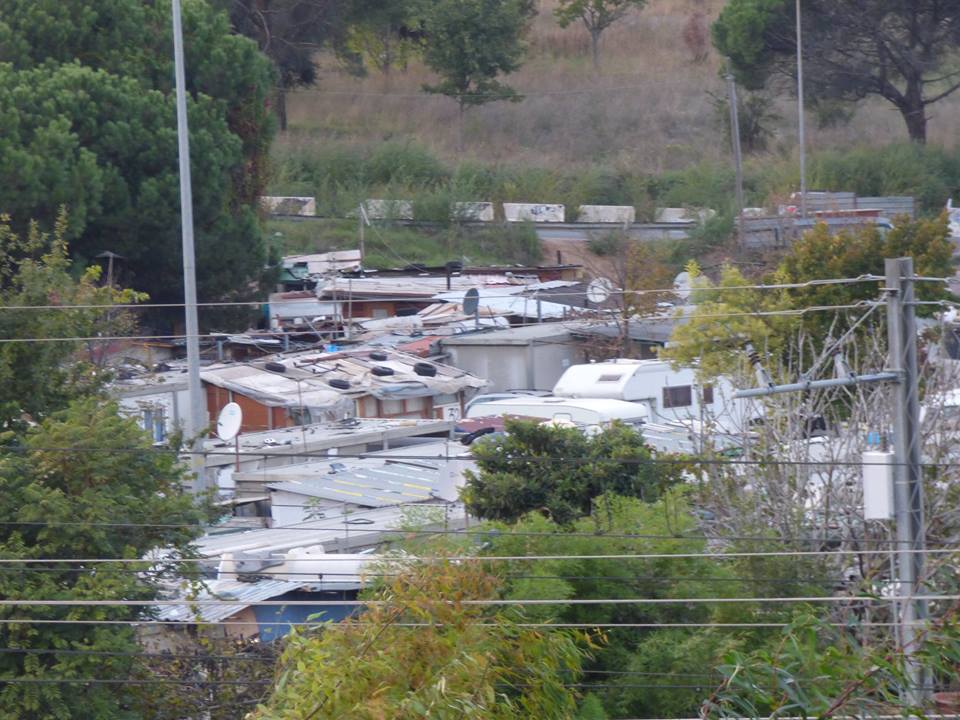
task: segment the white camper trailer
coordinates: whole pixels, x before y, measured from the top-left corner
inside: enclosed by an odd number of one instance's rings
[[[693,420],[706,424],[712,424],[719,430],[732,431],[745,429],[752,416],[750,402],[733,399],[733,389],[729,381],[722,378],[711,384],[699,384],[693,368],[674,369],[668,362],[657,360],[614,359],[609,361],[570,366],[554,386],[553,393],[555,397],[576,398],[601,398],[645,405],[650,423],[687,422]]]

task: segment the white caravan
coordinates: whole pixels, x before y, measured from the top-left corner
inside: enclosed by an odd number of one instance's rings
[[[722,377],[712,384],[702,384],[698,382],[693,368],[674,369],[669,363],[659,360],[614,359],[609,361],[570,366],[553,387],[553,395],[559,398],[601,398],[639,404],[646,408],[649,423],[688,423],[695,420],[703,426],[711,425],[718,430],[729,432],[746,430],[750,419],[758,414],[749,401],[734,399],[732,384]]]

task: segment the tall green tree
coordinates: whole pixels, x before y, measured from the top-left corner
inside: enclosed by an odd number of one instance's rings
[[[409,60],[423,49],[422,35],[417,4],[414,0],[357,0],[354,14],[357,20],[350,29],[347,45],[381,73],[389,88],[392,72],[397,67],[405,69]]]
[[[467,109],[496,101],[518,102],[523,98],[512,88],[499,80],[502,75],[508,75],[520,67],[526,48],[524,40],[534,9],[531,0],[426,0],[421,5],[420,13],[425,44],[424,63],[441,77],[439,82],[424,85],[424,91],[449,96],[458,102],[458,149],[463,151],[463,131],[464,115]]]
[[[378,720],[385,717],[400,720],[526,720],[530,718],[565,720],[573,716],[576,693],[567,683],[576,680],[587,649],[582,639],[568,631],[523,627],[524,615],[518,608],[502,609],[469,603],[495,597],[501,580],[485,570],[480,560],[466,563],[436,562],[389,570],[383,586],[369,595],[374,603],[359,614],[319,633],[293,633],[282,657],[273,694],[254,716],[259,720]]]
[[[175,557],[188,551],[189,542],[198,534],[203,512],[180,488],[181,474],[175,452],[156,452],[148,436],[131,420],[120,418],[114,405],[90,398],[75,400],[17,439],[17,444],[0,453],[0,556],[26,561],[5,566],[0,576],[0,595],[6,599],[64,600],[147,600],[157,596],[160,582],[183,569],[177,566],[152,567],[150,563],[69,563],[77,559],[120,558],[136,560],[159,546]],[[136,667],[136,658],[125,654],[140,652],[133,625],[95,624],[99,621],[133,621],[147,617],[146,608],[117,606],[60,607],[42,606],[0,608],[0,646],[22,651],[0,653],[0,676],[16,680],[0,684],[0,719],[9,720],[134,719],[140,717],[130,688],[122,683]],[[32,621],[79,620],[94,624],[39,624]],[[113,683],[72,682],[89,678]],[[129,523],[137,527],[104,526]]]
[[[10,214],[14,228],[23,231],[32,218],[49,227],[61,204],[70,206],[69,245],[74,256],[85,261],[107,249],[126,257],[127,280],[158,302],[178,302],[182,297],[178,179],[169,4],[126,0],[79,0],[67,4],[53,0],[0,0],[0,121],[7,130],[0,141],[0,171],[11,180],[0,187],[0,211]],[[183,4],[199,291],[203,300],[232,297],[260,275],[264,254],[255,201],[266,183],[266,156],[273,129],[268,103],[273,80],[269,63],[249,40],[232,34],[227,15],[214,11],[205,0],[188,0]]]
[[[599,51],[602,34],[611,26],[625,16],[629,11],[643,8],[648,0],[560,0],[554,14],[560,26],[564,28],[577,21],[581,22],[590,35],[591,45],[591,57],[594,69],[599,70]]]
[[[360,19],[356,0],[212,0],[215,4],[227,11],[237,32],[254,40],[262,52],[270,58],[276,70],[275,107],[281,130],[287,130],[286,95],[294,88],[312,85],[316,82],[316,54],[329,48],[356,67],[356,57],[352,57],[347,43],[349,28]],[[374,5],[386,7],[389,3],[377,0]]]
[[[803,44],[806,89],[813,101],[838,99],[856,101],[871,96],[881,96],[899,110],[912,140],[923,143],[927,136],[928,108],[960,89],[960,72],[952,61],[960,42],[960,2],[956,0],[806,0],[802,4]],[[759,89],[770,81],[795,87],[796,61],[795,3],[791,0],[733,0],[727,3],[713,27],[713,42],[722,55],[729,57],[738,80],[750,89]]]
[[[470,512],[478,517],[491,520],[514,521],[530,512],[541,512],[561,524],[567,524],[590,513],[594,497],[606,492],[639,497],[652,501],[664,490],[681,479],[683,469],[679,463],[656,463],[654,452],[644,442],[640,432],[623,425],[614,425],[593,436],[587,436],[579,429],[558,427],[526,421],[507,421],[505,435],[476,442],[473,447],[479,471],[468,472],[463,497]]]
[[[514,524],[491,523],[486,552],[495,556],[561,556],[557,559],[510,562],[504,572],[504,593],[507,598],[589,600],[591,605],[563,604],[535,606],[537,620],[563,623],[648,624],[650,629],[612,628],[584,666],[584,685],[602,701],[607,717],[694,717],[701,702],[723,678],[716,669],[729,651],[765,648],[778,639],[776,631],[709,627],[715,623],[775,622],[789,617],[790,610],[764,607],[759,603],[709,603],[697,599],[826,594],[831,585],[814,581],[824,574],[811,571],[816,562],[767,558],[768,563],[755,567],[706,555],[708,545],[696,517],[690,488],[674,487],[652,503],[608,493],[594,499],[590,514],[565,527],[534,512]],[[593,555],[659,555],[655,558],[603,559]],[[653,602],[602,603],[604,599],[623,600],[649,599]],[[675,598],[692,598],[690,603],[663,602]],[[757,544],[746,544],[743,549],[758,550]]]
[[[65,213],[58,217],[53,235],[41,233],[34,224],[23,236],[13,232],[6,216],[0,216],[0,336],[6,341],[0,344],[0,447],[33,422],[39,422],[52,413],[64,408],[72,398],[98,391],[107,375],[99,371],[81,343],[71,340],[59,341],[55,338],[93,337],[99,334],[114,335],[128,320],[122,312],[108,310],[115,303],[129,304],[145,298],[142,294],[102,286],[99,282],[99,267],[78,274],[69,257],[65,240],[67,221]],[[88,309],[27,309],[31,306],[84,305]],[[48,341],[33,341],[43,337]]]

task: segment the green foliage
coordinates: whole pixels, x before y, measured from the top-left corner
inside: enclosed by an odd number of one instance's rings
[[[469,601],[494,597],[500,580],[486,572],[479,563],[436,562],[390,569],[391,576],[369,598],[377,603],[335,627],[318,633],[292,633],[283,655],[273,696],[255,713],[256,720],[300,720],[304,718],[356,720],[391,718],[398,720],[525,720],[531,717],[558,720],[574,717],[575,693],[564,683],[577,677],[590,643],[572,632],[520,627],[525,615],[518,609],[499,611],[490,606],[471,605]],[[421,627],[400,627],[405,623],[428,623]]]
[[[180,488],[182,478],[175,452],[155,452],[147,435],[132,421],[118,417],[116,405],[86,399],[75,401],[21,437],[19,451],[0,454],[0,556],[7,558],[125,558],[137,560],[156,547],[166,547],[172,555],[187,553],[190,541],[197,535],[204,512]],[[54,650],[44,654],[0,654],[0,676],[32,679],[95,678],[105,680],[127,678],[135,667],[134,659],[120,655],[108,657],[72,654],[68,651],[138,652],[134,628],[128,625],[42,625],[27,623],[0,625],[0,642],[4,647]],[[126,564],[44,564],[45,573],[27,563],[6,566],[0,577],[0,596],[7,598],[89,600],[111,598],[142,600],[156,597],[159,581],[170,579],[170,569],[137,562]],[[137,718],[137,713],[130,709],[132,689],[121,684],[12,684],[0,686],[0,719],[32,717],[40,720]],[[145,608],[116,606],[60,607],[38,606],[0,609],[1,618],[125,621],[147,616]],[[103,527],[103,523],[132,523],[132,528]]]
[[[646,5],[647,0],[560,0],[554,11],[554,15],[559,25],[564,28],[576,21],[581,22],[590,34],[591,38],[592,57],[595,67],[598,62],[598,54],[600,37],[604,31],[625,15],[632,9],[640,9]]]
[[[407,142],[386,142],[374,149],[364,165],[364,180],[378,186],[388,186],[393,185],[423,187],[431,187],[447,181],[448,173],[441,162],[424,147],[415,143]]]
[[[807,0],[802,6],[805,77],[805,88],[812,101],[859,100],[874,94],[883,98],[900,110],[912,141],[926,142],[927,107],[950,95],[960,87],[952,82],[952,60],[960,41],[960,3],[935,0],[915,0],[909,3],[874,2],[865,3],[854,0]],[[713,41],[722,56],[728,57],[740,82],[752,89],[759,89],[775,77],[796,77],[796,40],[794,3],[787,0],[733,0],[725,5],[713,27]],[[878,34],[878,27],[896,27],[898,31]],[[913,52],[918,47],[924,48],[922,53]]]
[[[440,83],[423,85],[425,91],[449,96],[456,99],[461,109],[499,100],[516,101],[522,99],[513,89],[499,80],[500,76],[510,74],[520,66],[525,50],[523,39],[534,7],[529,0],[431,0],[422,4],[420,12],[425,40],[424,63],[441,77]]]
[[[862,148],[841,152],[822,152],[814,155],[809,170],[811,187],[844,189],[866,196],[901,195],[915,196],[922,211],[934,214],[941,212],[947,199],[960,187],[960,154],[938,146],[909,143],[898,143],[879,148]]]
[[[439,228],[412,228],[395,225],[381,225],[366,231],[366,245],[365,266],[375,268],[406,267],[410,262],[439,267],[451,260],[462,260],[465,264],[518,265],[534,265],[542,260],[542,248],[535,230],[528,223],[484,227],[451,225]],[[267,238],[277,253],[292,254],[358,248],[357,222],[353,220],[307,223],[279,220],[266,222]]]
[[[409,0],[353,0],[353,15],[357,21],[348,31],[347,46],[376,68],[382,74],[388,78],[395,67],[405,68],[410,59],[423,50],[423,46],[418,29],[419,21],[416,2]]]
[[[759,580],[777,575],[776,595],[819,595],[828,589],[809,583],[805,566],[774,567],[778,558],[763,566],[720,560],[701,554],[707,550],[684,488],[674,486],[653,503],[606,493],[593,501],[590,515],[564,526],[533,512],[513,525],[491,524],[485,552],[501,556],[569,556],[573,558],[508,563],[504,593],[509,598],[576,599],[580,600],[760,597],[770,589]],[[755,603],[604,603],[536,606],[538,620],[565,623],[703,624],[700,628],[608,629],[585,670],[587,684],[608,686],[592,690],[609,717],[695,717],[698,706],[722,678],[714,669],[729,651],[771,646],[777,633],[760,629],[731,630],[706,627],[712,623],[778,622],[786,618],[783,612]],[[683,555],[687,557],[590,559],[588,555]]]
[[[134,292],[98,286],[99,268],[91,268],[77,277],[67,254],[65,214],[60,214],[53,237],[42,233],[33,224],[24,236],[13,233],[6,216],[0,216],[0,306],[62,305],[73,304],[103,306],[104,310],[4,310],[0,311],[0,335],[9,341],[0,345],[0,446],[10,439],[2,433],[22,430],[28,420],[38,421],[52,412],[62,408],[75,396],[97,390],[106,376],[96,366],[96,345],[84,354],[81,343],[69,342],[32,343],[11,341],[40,337],[90,337],[99,334],[113,335],[126,329],[130,318],[119,311],[106,312],[113,303],[134,303],[145,298]]]
[[[680,478],[682,469],[678,464],[654,464],[654,453],[635,430],[617,423],[593,436],[586,436],[581,430],[515,420],[506,422],[507,435],[474,443],[474,453],[479,472],[468,472],[463,497],[470,512],[480,518],[507,521],[513,521],[530,512],[543,512],[562,526],[568,524],[591,512],[593,498],[605,492],[639,497],[651,501]]]
[[[238,720],[245,711],[261,700],[274,679],[274,668],[281,652],[281,642],[265,643],[229,637],[213,637],[202,632],[193,637],[178,632],[176,654],[143,657],[134,669],[133,678],[144,683],[130,688],[140,720],[171,720],[175,718],[203,717],[208,720]]]
[[[775,128],[782,121],[782,117],[775,111],[774,99],[766,93],[759,92],[739,93],[737,100],[738,124],[742,148],[745,153],[756,153],[766,151],[770,142],[775,136]],[[726,95],[720,96],[712,95],[713,103],[718,122],[728,142],[732,136],[729,99]]]
[[[798,616],[783,632],[781,640],[774,647],[730,653],[721,667],[725,679],[704,708],[704,717],[717,718],[783,716],[822,717],[855,715],[860,717],[893,716],[924,716],[928,709],[914,703],[903,689],[913,687],[905,657],[891,645],[890,638],[869,638],[869,631],[854,624],[840,628],[807,612]],[[921,633],[915,649],[915,661],[936,679],[953,679],[960,657],[960,636],[954,610]]]
[[[62,204],[71,209],[70,251],[86,261],[105,249],[124,255],[128,280],[159,302],[182,299],[180,253],[178,174],[169,3],[144,3],[139,0],[81,0],[65,3],[48,0],[0,0],[0,45],[11,63],[0,66],[0,121],[7,130],[0,141],[0,173],[17,180],[0,188],[0,208],[11,215],[14,227],[23,232],[32,218],[49,227]],[[269,65],[250,41],[232,34],[226,17],[201,0],[185,2],[184,20],[199,290],[203,300],[227,297],[258,275],[264,259],[254,205],[265,181],[265,159],[272,132],[266,97],[273,82]]]
[[[785,0],[740,0],[726,5],[712,28],[713,43],[722,56],[730,58],[739,83],[750,89],[762,89],[780,51],[784,53],[789,46],[789,41],[771,42],[768,36],[769,29],[786,27],[792,18],[793,4]]]
[[[791,366],[797,333],[804,330],[812,343],[822,348],[846,328],[848,320],[842,317],[826,318],[823,314],[811,313],[802,317],[795,315],[756,315],[755,311],[779,311],[814,306],[847,305],[876,298],[877,288],[871,283],[817,286],[769,291],[750,289],[713,291],[706,279],[698,278],[701,290],[693,295],[698,308],[690,317],[690,322],[677,328],[671,345],[664,352],[664,357],[683,365],[696,361],[703,376],[712,377],[742,368],[745,359],[744,344],[748,341],[774,362],[773,373]],[[866,274],[884,275],[884,258],[913,256],[918,275],[943,277],[952,275],[952,249],[947,237],[946,220],[941,219],[899,223],[891,232],[884,232],[872,225],[832,234],[825,224],[819,224],[792,247],[775,271],[762,279],[769,283],[799,283],[816,279],[855,277]],[[757,284],[729,265],[721,273],[718,287],[736,288]],[[942,299],[947,292],[944,287],[929,283],[918,286],[917,293],[923,300]],[[734,314],[719,320],[714,316]]]

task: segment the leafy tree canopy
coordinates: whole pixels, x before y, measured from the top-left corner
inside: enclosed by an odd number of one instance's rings
[[[501,580],[487,572],[479,562],[460,563],[434,562],[399,571],[393,568],[383,586],[370,594],[379,603],[321,633],[293,633],[282,657],[273,696],[255,713],[256,720],[335,720],[421,720],[525,720],[529,718],[559,720],[572,717],[576,694],[565,684],[576,678],[588,647],[583,639],[567,631],[521,627],[525,616],[518,610],[468,604],[470,600],[495,598]],[[419,627],[402,627],[409,623],[424,624]]]
[[[560,0],[558,7],[553,11],[560,27],[566,27],[579,19],[590,34],[592,62],[596,69],[599,65],[599,47],[600,39],[604,31],[625,15],[632,9],[640,9],[646,5],[647,0]]]
[[[17,342],[39,337],[90,337],[100,333],[109,334],[122,320],[122,312],[106,312],[112,303],[134,303],[144,297],[129,290],[118,290],[98,285],[99,268],[88,269],[77,278],[67,252],[65,214],[58,217],[53,236],[39,232],[35,224],[23,236],[13,232],[5,216],[0,216],[0,306],[87,305],[95,307],[85,310],[0,310],[0,335],[8,341],[0,345],[0,445],[10,442],[29,420],[38,421],[65,406],[74,397],[96,391],[104,378],[75,342]]]
[[[426,43],[424,58],[426,65],[440,76],[439,83],[424,85],[426,92],[445,94],[456,99],[462,109],[498,100],[520,100],[520,95],[497,78],[518,69],[526,49],[523,40],[534,8],[529,0],[436,0],[423,3],[421,11],[422,25]]]
[[[0,493],[5,501],[0,508],[0,555],[6,558],[139,558],[156,546],[185,553],[204,515],[191,496],[182,494],[176,454],[155,452],[147,435],[131,420],[120,418],[114,405],[81,398],[24,435],[20,451],[0,454]],[[0,624],[0,643],[3,647],[46,652],[0,654],[0,675],[37,681],[79,678],[122,679],[129,676],[137,661],[121,654],[138,652],[134,628],[128,625],[34,624]],[[154,598],[166,572],[144,564],[21,564],[6,566],[0,577],[0,596],[7,598],[84,600],[111,598],[138,600]],[[103,720],[139,717],[131,702],[131,689],[121,684],[5,683],[0,686],[0,719],[32,717],[44,720],[80,718]],[[144,608],[116,606],[66,607],[38,606],[0,609],[0,618],[98,620],[133,620],[144,616]],[[140,525],[132,528],[103,527],[104,522]],[[116,656],[82,655],[79,651],[122,653]]]
[[[837,99],[856,101],[872,95],[883,97],[900,111],[912,140],[926,142],[927,108],[960,89],[960,72],[951,61],[960,42],[960,1],[914,0],[905,3],[888,0],[806,0],[802,3],[803,49],[807,90],[814,101]],[[740,83],[757,90],[774,77],[796,82],[796,19],[793,0],[733,0],[726,5],[713,27],[713,41],[720,53],[729,58]]]
[[[746,359],[744,347],[748,341],[775,364],[768,369],[776,375],[778,368],[789,368],[796,348],[794,341],[800,331],[817,348],[825,347],[849,326],[851,319],[836,312],[809,313],[805,315],[761,315],[756,311],[782,311],[817,306],[849,305],[878,298],[878,285],[870,282],[776,290],[708,290],[710,283],[700,276],[700,290],[692,296],[696,306],[687,323],[676,328],[672,343],[664,352],[664,357],[680,364],[698,363],[700,371],[706,378],[743,370]],[[774,272],[761,279],[770,284],[796,283],[829,278],[854,278],[864,275],[885,275],[884,258],[913,256],[918,276],[952,277],[951,249],[946,221],[941,219],[898,223],[892,231],[886,232],[871,225],[833,234],[825,224],[819,224],[792,247]],[[717,286],[732,288],[754,285],[757,279],[749,279],[729,265],[721,273]],[[937,283],[918,283],[917,296],[925,300],[942,299],[948,291]]]
[[[508,598],[601,600],[605,599],[745,597],[821,594],[829,590],[810,581],[822,575],[797,558],[762,558],[759,564],[694,556],[707,552],[707,544],[693,511],[692,490],[683,486],[667,489],[655,503],[608,493],[594,499],[590,514],[565,527],[535,512],[513,524],[491,523],[485,552],[499,556],[567,556],[575,558],[511,562],[505,570],[505,594]],[[609,717],[694,717],[701,702],[722,679],[714,670],[728,652],[764,647],[777,640],[775,632],[757,629],[738,632],[708,627],[712,623],[774,622],[788,612],[751,603],[637,603],[622,604],[558,605],[534,606],[530,613],[538,620],[566,623],[692,624],[696,628],[609,629],[585,667],[587,682],[603,686],[594,690]],[[590,555],[687,555],[644,559],[587,559]],[[744,543],[743,550],[757,550],[757,544]]]
[[[468,473],[463,495],[470,513],[484,519],[513,521],[532,511],[544,512],[560,524],[566,524],[590,513],[593,498],[606,491],[653,500],[666,488],[680,479],[682,470],[678,463],[654,463],[654,452],[645,444],[641,435],[627,426],[616,424],[595,435],[588,436],[578,429],[557,427],[526,421],[507,421],[506,435],[479,441],[473,446],[479,472]]]
[[[107,249],[125,256],[131,282],[155,301],[176,301],[182,297],[178,179],[169,3],[145,3],[140,0],[82,0],[66,3],[51,0],[0,0],[0,120],[7,130],[0,141],[0,170],[13,181],[0,188],[0,209],[10,214],[15,229],[24,230],[31,218],[50,225],[61,204],[71,207],[69,238],[73,254],[86,260]],[[266,153],[272,131],[266,96],[272,84],[270,65],[250,41],[232,34],[225,14],[214,12],[204,0],[187,0],[184,9],[184,23],[199,288],[202,299],[221,298],[239,290],[258,275],[264,259],[254,203],[265,182]]]

